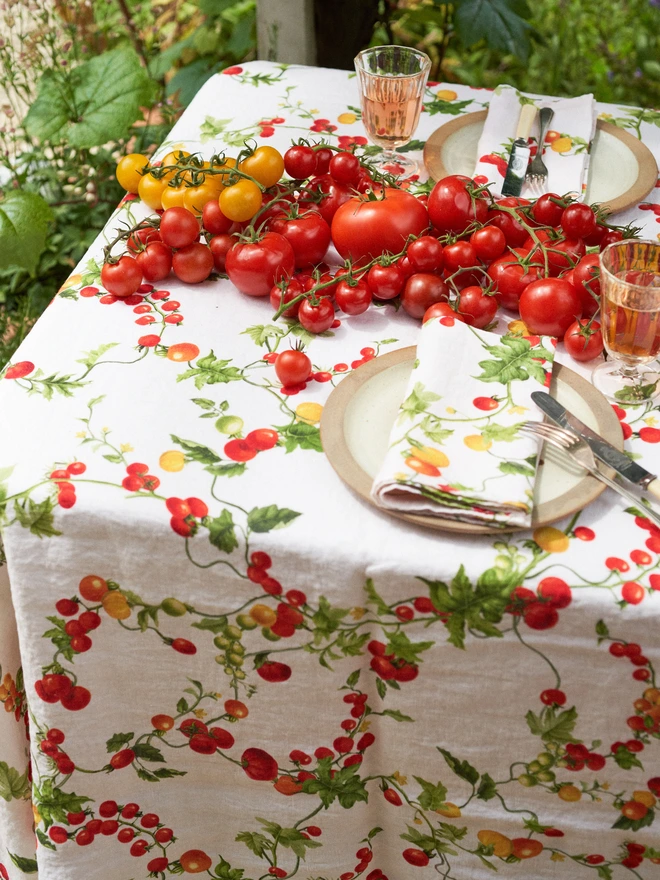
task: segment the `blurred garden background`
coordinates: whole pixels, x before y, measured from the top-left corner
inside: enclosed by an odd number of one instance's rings
[[[258,0],[2,0],[0,6],[0,369],[73,269],[123,194],[114,177],[115,162],[127,151],[151,152],[206,79],[224,68],[257,57],[256,24]],[[398,43],[423,49],[433,58],[432,80],[490,87],[506,81],[525,91],[554,95],[576,95],[592,90],[599,101],[660,108],[660,0],[533,0],[455,0],[451,5],[434,0],[315,0],[317,61],[324,66],[350,67],[353,55],[367,44]],[[276,36],[263,57],[277,57]]]

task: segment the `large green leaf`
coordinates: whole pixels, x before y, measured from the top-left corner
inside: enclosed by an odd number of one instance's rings
[[[29,135],[42,141],[60,142],[65,141],[73,147],[87,148],[122,138],[140,115],[140,108],[150,103],[153,97],[153,84],[132,47],[124,46],[94,57],[75,68],[66,83],[50,70],[42,75],[37,96],[25,119],[25,126]]]
[[[458,35],[466,45],[472,45],[483,38],[491,48],[509,52],[523,59],[527,57],[530,48],[529,35],[531,27],[524,17],[530,13],[526,3],[519,0],[459,0],[456,5],[455,24]]]
[[[5,198],[0,203],[0,268],[18,266],[33,272],[44,249],[49,224],[52,219],[52,211],[44,199],[39,194],[18,190],[8,192]]]

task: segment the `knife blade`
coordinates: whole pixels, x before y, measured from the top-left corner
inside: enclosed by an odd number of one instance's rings
[[[555,399],[545,392],[534,391],[531,396],[536,405],[558,425],[579,435],[590,447],[596,457],[626,480],[660,499],[660,482],[656,476],[630,459],[591,429]]]
[[[531,152],[531,148],[528,142],[529,135],[538,109],[533,104],[525,104],[521,110],[514,142],[512,146],[504,182],[502,188],[502,194],[506,196],[520,196],[527,169]]]

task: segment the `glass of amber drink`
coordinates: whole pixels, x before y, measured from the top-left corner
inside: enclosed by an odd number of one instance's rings
[[[593,384],[612,400],[633,403],[640,403],[660,395],[660,367],[656,360],[660,350],[660,242],[629,239],[611,244],[600,254],[601,274],[601,321],[604,343],[609,360],[594,369],[592,376]]]
[[[355,65],[359,86],[363,122],[368,136],[372,142],[383,148],[382,152],[371,161],[380,169],[406,175],[417,172],[418,164],[404,153],[393,152],[398,147],[405,146],[411,139],[418,124],[427,80],[431,65],[430,58],[424,53],[412,48],[390,45],[370,48],[359,53],[355,59]]]

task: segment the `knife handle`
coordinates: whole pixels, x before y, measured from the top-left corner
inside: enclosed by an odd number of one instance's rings
[[[596,477],[616,492],[639,508],[639,499],[634,493],[630,492],[618,483],[612,480],[599,470],[591,470],[592,475]],[[649,507],[644,506],[643,511],[643,515],[660,526],[660,515],[654,510]],[[660,497],[660,481],[656,479],[652,484],[654,486],[652,493],[656,497]],[[649,492],[650,486],[647,490]]]
[[[645,488],[645,490],[656,499],[660,501],[660,479],[654,478]]]
[[[522,108],[518,122],[516,133],[516,139],[522,139],[526,141],[529,137],[537,112],[536,106],[532,104],[525,104]]]

